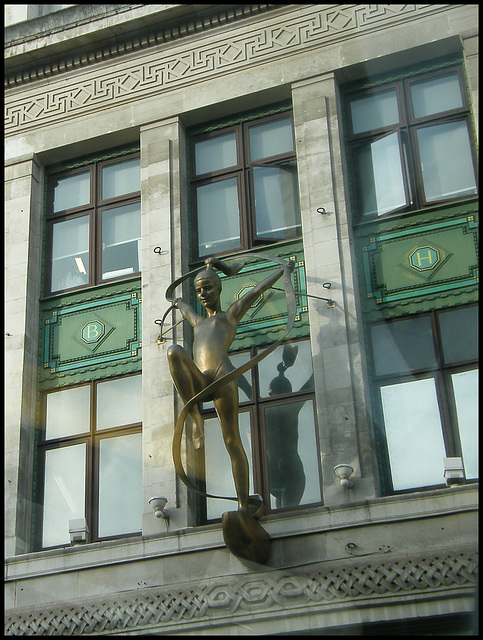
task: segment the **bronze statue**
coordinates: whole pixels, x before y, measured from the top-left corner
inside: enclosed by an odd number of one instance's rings
[[[205,268],[196,275],[194,283],[197,297],[207,313],[206,317],[198,314],[191,306],[180,299],[170,297],[175,288],[188,274],[171,285],[166,296],[190,323],[193,327],[193,359],[179,344],[168,347],[167,355],[172,379],[185,405],[178,420],[173,441],[173,455],[177,472],[186,485],[200,493],[188,479],[180,462],[181,430],[188,413],[191,417],[193,425],[193,444],[197,450],[202,446],[204,436],[203,427],[204,421],[198,405],[201,400],[213,400],[220,423],[225,446],[230,457],[238,504],[238,512],[228,512],[223,515],[223,530],[226,544],[231,551],[240,557],[265,563],[269,553],[269,539],[267,534],[248,512],[249,502],[254,498],[249,496],[249,465],[239,434],[238,415],[238,387],[235,378],[274,349],[284,339],[291,327],[295,313],[294,295],[291,286],[290,276],[295,266],[293,262],[267,256],[283,266],[263,280],[223,311],[220,304],[221,280],[212,267],[219,269],[228,275],[238,273],[244,265],[230,266],[215,258],[205,259]],[[258,297],[271,287],[283,274],[289,308],[287,326],[283,337],[237,371],[227,355],[236,333],[239,322]],[[245,254],[245,257],[266,257],[256,254]],[[254,517],[262,511],[259,507]]]
[[[220,302],[221,280],[213,269],[214,263],[223,269],[224,265],[218,260],[213,258],[205,260],[207,268],[197,274],[194,283],[196,295],[207,312],[207,317],[199,316],[191,306],[179,299],[174,302],[176,306],[193,327],[193,360],[180,345],[172,345],[168,350],[167,355],[172,379],[185,404],[210,384],[235,369],[228,356],[228,351],[234,339],[239,322],[258,297],[272,286],[283,275],[283,267],[266,278],[232,304],[226,311],[222,311]],[[234,379],[215,391],[212,398],[221,426],[224,442],[230,457],[238,500],[238,508],[248,512],[249,482],[248,462],[240,437],[238,423],[238,385]],[[203,438],[203,418],[197,404],[191,410],[190,414],[193,421],[193,440],[195,448],[200,448]],[[292,262],[288,267],[293,270],[294,266]]]

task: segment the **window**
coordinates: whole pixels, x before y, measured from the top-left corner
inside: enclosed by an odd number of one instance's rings
[[[86,518],[89,530],[89,541],[140,533],[142,512],[141,421],[141,374],[88,383],[46,393],[42,401],[43,426],[40,442],[41,505],[40,514],[41,525],[37,542],[39,548],[70,545],[69,520]]]
[[[313,376],[309,340],[304,340],[279,347],[252,369],[238,379],[240,404],[239,419],[240,432],[250,467],[250,494],[257,493],[262,495],[268,511],[321,503],[321,497],[318,446],[315,417]],[[217,495],[236,496],[229,457],[224,445],[218,421],[211,403],[203,403],[205,414],[204,468],[203,473],[207,492]],[[220,518],[223,512],[234,508],[231,501],[208,498],[204,506],[206,521]],[[230,358],[235,367],[241,366],[254,356],[256,352],[252,350],[230,354]]]
[[[193,137],[191,147],[192,198],[195,229],[193,244],[193,260],[203,258],[209,255],[220,254],[299,237],[301,232],[296,163],[292,119],[290,111],[273,116],[252,120]]]
[[[353,181],[353,198],[358,223],[391,213],[415,210],[441,202],[470,197],[477,193],[473,139],[466,88],[461,68],[456,66],[436,72],[391,82],[373,89],[349,94],[346,100],[348,120],[348,133]]]
[[[390,470],[389,484],[394,491],[444,484],[443,457],[462,457],[467,480],[478,479],[477,443],[478,407],[478,358],[477,306],[469,306],[371,325],[370,334],[381,424],[383,425],[387,464]]]
[[[47,253],[45,287],[46,295],[70,289],[90,286],[140,273],[141,265],[140,166],[139,153],[126,156],[92,163],[50,176],[48,184],[47,235]]]

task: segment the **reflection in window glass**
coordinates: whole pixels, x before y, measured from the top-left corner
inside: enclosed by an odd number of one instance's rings
[[[87,284],[89,280],[89,219],[87,215],[56,223],[52,226],[52,252],[51,275],[51,292]]]
[[[377,375],[384,375],[396,373],[404,373],[434,366],[436,361],[431,324],[429,315],[371,326],[371,336],[373,348],[375,371]]]
[[[292,123],[291,118],[284,118],[274,120],[250,127],[249,130],[250,160],[253,161],[263,158],[274,156],[293,151],[293,146]]]
[[[428,79],[411,84],[411,94],[414,116],[418,118],[433,114],[455,109],[463,107],[463,101],[457,72],[452,74]]]
[[[53,439],[82,433],[89,432],[90,418],[90,386],[83,386],[64,390],[51,393],[46,395],[46,420],[45,439]]]
[[[140,375],[101,382],[97,386],[97,421],[96,425],[98,430],[114,427],[138,423],[142,421],[142,379]]]
[[[107,165],[102,167],[102,198],[106,199],[130,193],[136,192],[140,190],[140,157],[129,160]]]
[[[457,417],[464,465],[466,478],[471,479],[478,478],[478,369],[461,372],[451,375],[454,392]]]
[[[85,517],[85,498],[84,494],[86,445],[82,444],[54,449],[45,452],[44,497],[43,510],[43,531],[42,546],[70,545],[69,520]]]
[[[258,364],[260,397],[268,397],[314,388],[312,363],[310,343],[308,340],[278,347]]]
[[[359,179],[359,185],[361,201],[361,212],[364,216],[374,214],[381,215],[407,205],[398,133],[395,132],[359,148],[355,151],[355,158]]]
[[[391,472],[394,490],[398,490],[444,484],[443,460],[446,456],[434,379],[433,378],[385,386],[380,389]]]
[[[195,145],[195,171],[197,175],[215,171],[237,165],[236,132],[234,131],[197,142]]]
[[[224,443],[218,418],[212,418],[204,421],[205,437],[206,493],[214,495],[237,497],[232,474],[231,462]],[[250,494],[253,494],[252,451],[250,429],[250,414],[242,411],[239,415],[239,424],[240,434],[245,452],[247,456],[250,470]],[[209,498],[206,500],[207,520],[220,518],[225,511],[232,511],[237,509],[237,501]]]
[[[453,198],[476,194],[476,182],[468,130],[465,120],[421,128],[417,130],[417,135],[426,201],[431,202],[446,198]]]
[[[102,211],[102,280],[137,273],[141,270],[141,245],[140,241],[141,231],[140,203],[138,203]]]
[[[76,174],[57,179],[56,183],[54,183],[53,198],[53,213],[88,204],[90,203],[90,171],[85,172]]]
[[[240,232],[238,186],[236,177],[200,186],[196,190],[197,201],[198,233],[199,253],[200,257],[211,254],[240,247]]]
[[[478,306],[472,306],[438,314],[439,320],[442,342],[444,360],[446,364],[461,362],[478,358]]]
[[[395,124],[399,122],[399,118],[396,89],[392,88],[375,94],[354,99],[350,104],[352,120],[353,133],[356,134]]]
[[[301,223],[298,198],[297,175],[294,169],[271,167],[253,167],[256,222],[256,235],[260,238],[289,239],[300,234]]]
[[[265,408],[265,428],[268,459],[269,487],[272,508],[284,508],[317,502],[321,500],[313,404],[311,400],[280,404]]]
[[[140,432],[124,436],[101,439],[99,445],[99,537],[140,532],[142,528],[142,461],[141,448],[142,440]]]

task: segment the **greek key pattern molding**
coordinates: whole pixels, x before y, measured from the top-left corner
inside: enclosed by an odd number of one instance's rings
[[[165,91],[183,87],[216,76],[235,72],[254,65],[333,43],[372,30],[384,29],[388,26],[445,10],[452,5],[413,4],[381,5],[286,5],[294,8],[281,15],[266,17],[255,25],[235,28],[227,32],[220,32],[217,38],[213,36],[171,46],[159,46],[129,55],[129,62],[118,60],[113,67],[101,61],[99,66],[94,65],[88,70],[83,70],[70,80],[64,76],[42,81],[28,89],[21,98],[6,96],[5,135],[53,124],[65,118],[82,116],[141,98],[157,95]]]
[[[47,605],[41,608],[11,612],[6,616],[5,635],[82,635],[97,634],[107,635],[111,632],[162,629],[165,633],[177,625],[194,627],[201,623],[233,620],[248,613],[252,614],[288,615],[291,609],[298,610],[302,607],[319,607],[331,602],[374,595],[416,593],[444,587],[476,585],[477,553],[460,553],[454,556],[436,557],[426,559],[385,562],[377,565],[363,564],[339,567],[328,570],[322,562],[308,569],[289,569],[249,575],[235,576],[223,582],[217,580],[144,589],[138,591],[78,602]]]

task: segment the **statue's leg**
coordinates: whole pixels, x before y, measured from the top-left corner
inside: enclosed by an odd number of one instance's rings
[[[203,375],[185,350],[180,345],[173,345],[168,348],[167,356],[171,374],[174,383],[182,399],[185,404],[198,393],[206,387],[207,383]],[[199,448],[203,441],[203,429],[204,421],[197,403],[191,409],[190,413],[193,423],[193,441],[195,448]]]
[[[219,390],[214,399],[214,403],[220,422],[225,445],[231,460],[232,470],[238,501],[238,508],[248,512],[249,485],[249,470],[248,461],[244,450],[239,431],[238,416],[238,389],[236,381],[231,381],[225,385]]]

